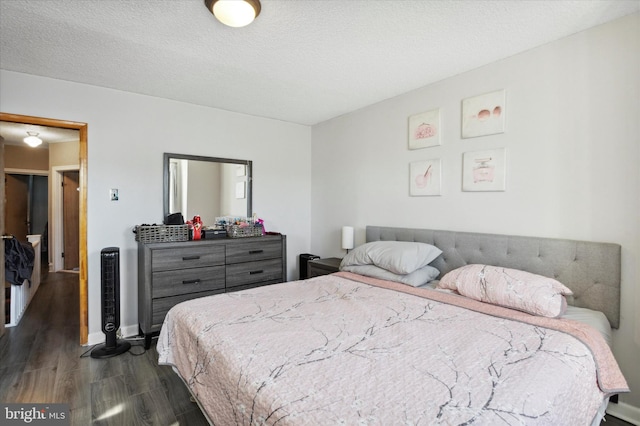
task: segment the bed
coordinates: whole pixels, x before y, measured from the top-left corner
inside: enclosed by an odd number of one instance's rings
[[[167,315],[158,340],[159,364],[171,365],[187,385],[210,422],[217,425],[388,424],[599,424],[610,396],[629,390],[607,343],[607,332],[619,326],[620,248],[617,244],[431,230],[368,226],[365,244],[346,255],[340,273],[192,300],[175,306]],[[399,283],[425,271],[435,280],[428,282]],[[388,272],[400,277],[389,281]],[[372,268],[384,274],[369,273]]]

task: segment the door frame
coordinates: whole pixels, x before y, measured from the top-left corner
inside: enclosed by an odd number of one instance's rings
[[[2,290],[0,293],[0,338],[4,337],[5,331],[5,306],[6,298],[5,275],[5,270],[4,266],[5,262],[4,247],[5,243],[4,238],[0,238],[0,283]],[[4,236],[5,231],[4,227],[5,215],[4,207],[5,193],[4,161],[5,157],[4,152],[4,139],[0,134],[0,175],[2,176],[2,180],[0,188],[0,235]]]
[[[38,125],[78,130],[79,132],[79,169],[80,183],[79,230],[79,292],[80,296],[79,305],[79,324],[80,322],[79,338],[81,346],[88,343],[88,272],[87,237],[87,178],[88,170],[87,137],[88,127],[87,123],[70,121],[23,115],[4,113],[0,112],[0,121]]]

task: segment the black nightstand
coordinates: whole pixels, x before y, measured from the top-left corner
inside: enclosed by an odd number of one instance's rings
[[[342,260],[341,258],[330,257],[332,258],[315,259],[308,262],[308,278],[339,272],[339,267]]]

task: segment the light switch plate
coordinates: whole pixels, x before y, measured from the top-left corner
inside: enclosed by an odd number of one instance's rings
[[[113,201],[118,201],[119,199],[118,189],[111,189],[110,192],[110,200]]]

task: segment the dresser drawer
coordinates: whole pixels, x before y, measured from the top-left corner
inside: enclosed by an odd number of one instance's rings
[[[152,330],[159,330],[168,311],[174,306],[179,303],[196,298],[208,296],[223,293],[224,289],[207,291],[196,293],[186,294],[177,296],[161,298],[152,300]]]
[[[236,264],[226,266],[226,285],[227,289],[234,287],[263,282],[283,282],[282,259],[272,259],[270,260],[264,260],[246,263]]]
[[[225,288],[225,266],[210,267],[167,271],[153,273],[153,278],[152,297],[155,298],[172,296],[196,292],[221,289]]]
[[[158,271],[178,269],[202,267],[221,265],[225,264],[225,247],[221,245],[217,246],[204,245],[199,248],[196,244],[189,247],[172,248],[157,250],[153,250],[152,257],[152,269],[154,272]]]
[[[258,260],[280,258],[282,257],[282,242],[278,240],[269,241],[258,238],[256,240],[233,244],[229,244],[226,249],[226,264],[232,264]]]

